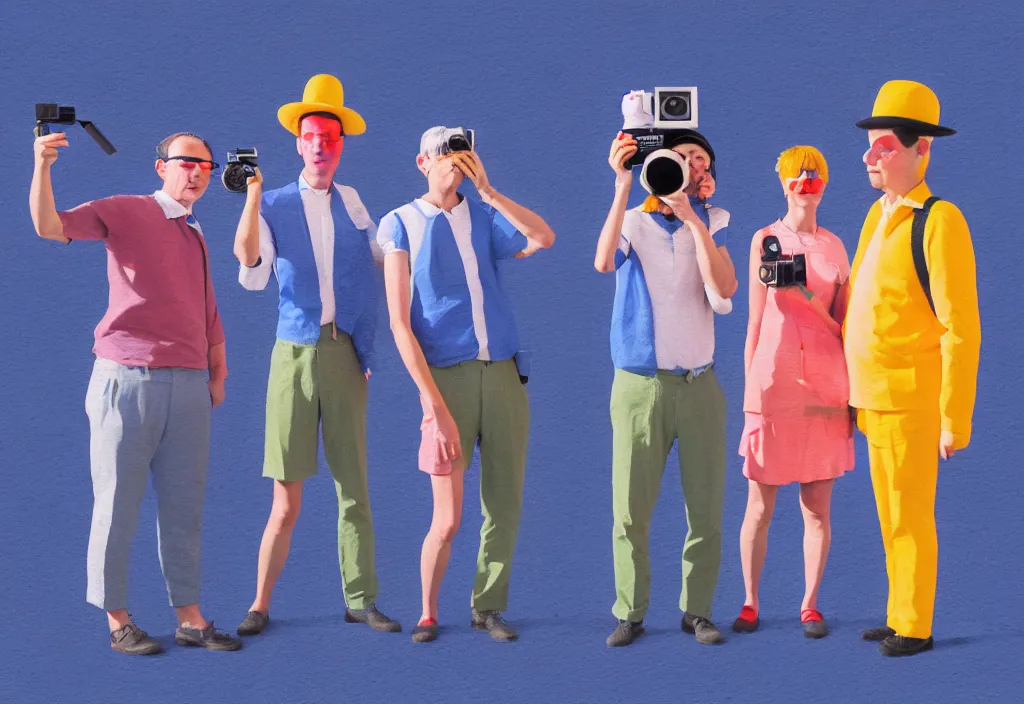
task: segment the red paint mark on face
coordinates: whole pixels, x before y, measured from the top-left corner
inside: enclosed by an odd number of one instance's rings
[[[787,189],[792,193],[803,194],[820,194],[824,189],[825,183],[823,179],[817,177],[816,172],[811,172],[805,171],[801,173],[800,177],[787,179],[786,184]]]
[[[337,120],[321,116],[307,116],[300,125],[300,138],[308,145],[314,147],[318,145],[325,150],[329,150],[338,146],[342,140],[341,126]]]
[[[887,134],[877,138],[866,153],[864,159],[869,166],[875,166],[881,161],[888,161],[902,146],[894,134]]]

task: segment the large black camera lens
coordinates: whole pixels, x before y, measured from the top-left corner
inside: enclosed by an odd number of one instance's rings
[[[661,109],[664,117],[671,119],[686,119],[689,114],[689,102],[685,97],[677,95],[673,95],[662,101]]]
[[[225,166],[222,176],[222,182],[227,190],[236,193],[243,193],[247,191],[247,179],[255,174],[255,170],[245,164],[236,163]]]
[[[470,145],[467,139],[461,135],[454,135],[448,139],[448,152],[467,151],[471,151]]]
[[[658,157],[651,160],[646,166],[646,179],[653,195],[658,196],[666,196],[677,192],[682,188],[684,181],[683,171],[678,162],[668,157]]]

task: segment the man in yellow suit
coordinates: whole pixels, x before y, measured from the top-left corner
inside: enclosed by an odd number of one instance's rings
[[[884,656],[911,655],[931,649],[938,549],[934,514],[939,458],[947,459],[970,443],[981,337],[973,246],[966,219],[953,203],[933,197],[924,179],[934,138],[955,134],[953,129],[939,125],[939,100],[931,89],[917,82],[896,79],[883,85],[876,97],[872,116],[856,124],[867,131],[870,146],[864,157],[870,184],[885,194],[873,204],[865,220],[852,267],[851,297],[843,334],[851,384],[850,405],[857,410],[858,426],[867,438],[872,480],[885,552],[888,578],[887,626],[864,631],[863,639],[878,642]]]

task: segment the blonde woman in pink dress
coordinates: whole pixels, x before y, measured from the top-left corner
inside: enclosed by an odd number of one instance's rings
[[[786,216],[755,233],[750,250],[749,316],[744,358],[746,377],[744,404],[745,425],[738,453],[745,458],[743,471],[749,482],[748,502],[741,532],[741,555],[746,594],[745,603],[732,629],[738,632],[754,632],[760,624],[758,584],[766,556],[768,531],[779,487],[799,482],[804,531],[805,590],[800,613],[805,635],[819,639],[829,632],[818,606],[818,594],[830,546],[830,502],[835,478],[854,468],[853,427],[848,404],[849,390],[841,332],[848,299],[850,264],[845,248],[838,236],[817,225],[816,212],[828,180],[827,162],[814,147],[798,146],[781,153],[776,168],[788,206]]]

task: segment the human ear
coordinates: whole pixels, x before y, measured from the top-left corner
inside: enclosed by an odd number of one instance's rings
[[[916,147],[916,151],[918,156],[923,156],[930,151],[930,141],[926,139],[922,138],[918,140]]]

